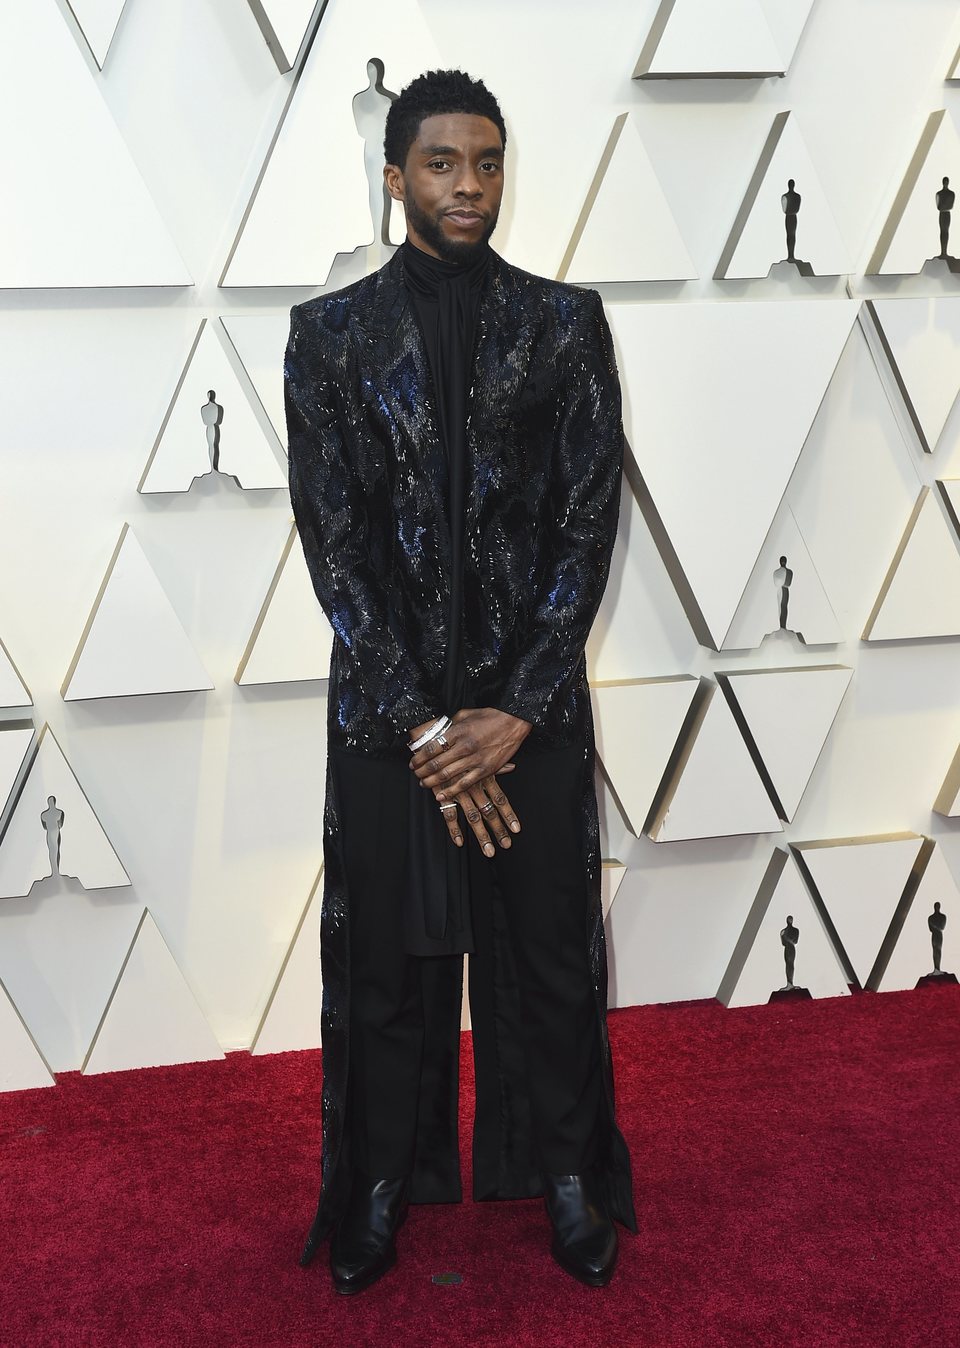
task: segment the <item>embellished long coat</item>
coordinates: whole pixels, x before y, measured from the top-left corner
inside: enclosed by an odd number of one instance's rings
[[[470,705],[497,707],[533,723],[531,743],[584,746],[581,788],[584,880],[589,895],[588,946],[602,1044],[605,1110],[600,1164],[613,1217],[635,1230],[628,1152],[614,1120],[612,1069],[606,1027],[607,972],[600,898],[599,830],[593,774],[594,740],[584,647],[605,586],[617,525],[623,446],[620,389],[610,333],[599,294],[524,272],[493,253],[480,304],[467,415],[463,647]],[[406,756],[409,730],[441,713],[450,563],[446,465],[426,351],[403,275],[401,249],[381,269],[340,290],[293,306],[284,369],[291,503],[316,596],[334,631],[328,691],[328,743],[377,757]],[[341,1212],[349,1187],[349,891],[342,855],[339,810],[328,760],[321,921],[323,1106],[321,1200],[300,1261],[306,1264]],[[513,1053],[478,1053],[473,1166],[475,1199],[523,1197],[540,1193],[518,1037],[519,1000],[509,956],[501,959],[471,1014],[476,1045],[511,1040]],[[461,1196],[457,1142],[457,1075],[462,957],[422,960],[426,1037],[413,1201],[455,1201]],[[505,934],[505,918],[494,913],[494,930]]]

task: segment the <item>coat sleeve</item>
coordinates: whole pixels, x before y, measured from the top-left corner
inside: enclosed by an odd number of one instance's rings
[[[551,705],[565,694],[583,659],[586,641],[605,589],[618,523],[624,438],[620,386],[611,335],[599,294],[591,289],[585,293],[577,328],[568,348],[549,495],[552,503],[552,542],[549,561],[532,606],[519,657],[507,679],[497,707],[541,727],[546,723]]]
[[[396,629],[386,598],[386,584],[372,569],[366,544],[367,520],[364,487],[349,458],[336,415],[328,371],[296,305],[290,312],[290,331],[284,358],[284,393],[288,448],[288,477],[291,502],[310,577],[319,602],[336,635],[352,655],[361,690],[400,736],[440,712],[424,688],[423,676]]]

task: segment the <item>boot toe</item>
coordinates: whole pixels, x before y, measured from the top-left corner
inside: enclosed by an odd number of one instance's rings
[[[555,1239],[552,1246],[553,1257],[562,1268],[580,1281],[591,1286],[604,1286],[610,1281],[616,1265],[618,1250],[618,1241],[616,1231],[611,1222],[608,1230],[599,1231],[587,1238],[566,1245]]]
[[[396,1263],[396,1249],[391,1241],[387,1247],[339,1250],[331,1246],[330,1265],[335,1290],[342,1295],[351,1295],[364,1290],[375,1282]]]

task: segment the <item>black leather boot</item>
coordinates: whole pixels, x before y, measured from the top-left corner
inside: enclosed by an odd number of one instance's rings
[[[592,1286],[605,1286],[610,1280],[617,1260],[618,1242],[615,1227],[607,1214],[598,1183],[591,1171],[580,1174],[558,1175],[543,1175],[545,1204],[553,1230],[552,1255],[564,1270],[585,1284]]]
[[[369,1287],[394,1265],[396,1258],[394,1238],[407,1213],[409,1181],[407,1177],[388,1180],[373,1180],[355,1171],[347,1207],[332,1237],[330,1247],[330,1267],[336,1292],[347,1295],[357,1293]]]

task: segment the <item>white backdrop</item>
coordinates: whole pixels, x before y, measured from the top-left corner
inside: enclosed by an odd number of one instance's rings
[[[66,2],[34,0],[34,29],[11,0],[0,6],[5,125],[19,127],[0,245],[0,635],[34,700],[0,717],[49,725],[131,883],[92,889],[65,877],[41,881],[27,897],[0,897],[0,1086],[14,1089],[87,1064],[91,1070],[317,1042],[316,883],[321,856],[325,696],[324,682],[234,683],[290,531],[284,490],[247,490],[208,474],[187,492],[137,493],[167,420],[201,319],[223,320],[222,347],[274,456],[279,369],[290,305],[381,264],[386,246],[357,247],[297,285],[263,283],[292,256],[317,257],[339,214],[369,223],[367,182],[341,207],[336,154],[363,161],[348,98],[368,85],[360,56],[382,59],[387,90],[435,59],[485,78],[508,120],[508,192],[493,246],[516,265],[600,288],[617,340],[633,453],[611,583],[588,653],[594,682],[697,676],[700,731],[666,803],[666,842],[633,833],[624,814],[631,755],[600,776],[604,855],[626,866],[610,915],[612,998],[616,1005],[717,996],[777,846],[908,833],[936,841],[927,887],[948,915],[943,967],[960,965],[960,822],[932,809],[960,743],[960,636],[948,618],[960,584],[960,540],[934,487],[934,533],[889,592],[888,620],[901,639],[861,640],[922,487],[960,477],[960,363],[954,310],[921,309],[903,334],[897,374],[865,301],[960,297],[960,279],[945,265],[920,266],[936,251],[936,210],[902,212],[917,275],[865,274],[931,112],[960,120],[960,90],[946,81],[960,38],[956,0],[815,0],[785,78],[631,79],[660,4],[655,0],[485,0],[405,0],[388,11],[416,11],[434,49],[425,60],[373,21],[384,7],[367,0],[331,0],[284,118],[302,62],[283,74],[246,0],[127,0],[105,56],[103,5],[73,7],[98,33],[102,73]],[[214,688],[63,701],[62,686],[126,522]],[[778,820],[715,678],[718,672],[826,665],[854,671],[798,808]],[[788,110],[814,174],[799,216],[797,257],[827,220],[853,272],[805,277],[784,266],[751,279],[713,279],[779,114]],[[718,649],[742,591],[774,594],[764,543],[776,566],[781,536],[807,549],[791,600],[799,611],[819,584],[810,622],[835,619],[836,641],[806,647],[785,633],[749,649]],[[855,898],[862,939],[879,950],[903,886],[881,900],[870,889],[877,843],[846,847],[836,885]],[[297,123],[294,108],[336,22],[360,65]],[[938,394],[951,410],[933,453],[925,452],[907,401]],[[615,219],[617,274],[695,277],[639,283],[591,275]],[[776,176],[773,231],[751,224],[741,235],[746,273],[782,225]],[[648,753],[642,713],[627,711],[605,733]],[[760,708],[776,732],[801,706],[792,698]],[[784,982],[775,898],[769,989]],[[677,252],[674,226],[693,268],[637,271]],[[77,167],[76,127],[88,128],[89,191]],[[596,176],[620,114],[631,113],[602,179]],[[293,199],[313,202],[291,234],[286,210]],[[750,802],[715,827],[716,802]],[[836,993],[843,953],[824,943]],[[685,709],[649,786],[650,806]],[[296,152],[271,147],[281,118]],[[657,549],[655,510],[677,553]],[[324,145],[325,118],[349,139]],[[916,976],[930,968],[923,927]],[[634,185],[633,235],[621,229]],[[19,845],[11,822],[0,855]]]

